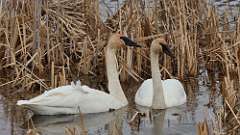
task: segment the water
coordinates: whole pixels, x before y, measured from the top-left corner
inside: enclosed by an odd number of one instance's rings
[[[232,17],[240,16],[239,15],[240,0],[208,0],[208,4],[214,6],[216,6],[219,14],[223,14],[225,12],[222,12],[228,10]],[[103,21],[104,21],[108,18],[107,17],[114,15],[118,9],[118,8],[122,6],[126,0],[115,0],[117,1],[111,0],[100,0],[100,16]],[[145,7],[148,8],[154,7],[154,0],[141,0],[145,3]]]
[[[5,98],[0,95],[0,135],[12,135],[23,134],[25,131],[25,129],[20,128],[18,125],[19,123],[13,120],[16,118],[12,113],[13,112],[14,112],[15,105],[12,105],[14,104],[8,102]]]
[[[189,82],[185,84],[188,95],[188,101],[186,104],[176,107],[170,108],[166,110],[162,110],[152,111],[147,108],[145,108],[138,106],[132,105],[132,102],[129,106],[113,112],[103,113],[98,114],[76,115],[47,116],[36,116],[32,117],[32,122],[28,120],[31,115],[31,113],[25,111],[20,108],[15,106],[13,102],[3,97],[0,98],[0,135],[22,135],[26,133],[28,128],[29,123],[33,123],[38,132],[44,135],[65,135],[65,130],[70,129],[75,129],[78,134],[84,133],[88,133],[90,135],[97,135],[95,134],[104,135],[113,134],[136,135],[152,135],[156,134],[177,135],[189,135],[196,134],[196,127],[197,123],[202,121],[207,120],[210,126],[213,120],[215,119],[213,111],[214,108],[208,106],[210,100],[209,93],[210,89],[209,89],[206,76],[206,72],[202,72],[204,73],[197,79]],[[146,114],[143,116],[138,115],[131,123],[130,121],[136,112],[136,111],[143,112]],[[131,91],[138,88],[140,83],[125,91]],[[221,99],[214,100],[215,106],[219,104]]]
[[[119,7],[123,6],[123,5],[126,0],[101,0],[99,1],[100,7],[99,5],[100,11],[100,16],[103,22],[106,21],[106,20],[108,17],[113,15],[118,11]],[[145,7],[148,8],[154,7],[153,6],[154,0],[141,0],[145,3]]]
[[[119,134],[130,135],[148,135],[155,134],[178,135],[189,135],[196,134],[196,127],[197,123],[206,120],[211,128],[211,122],[215,120],[215,116],[213,112],[216,107],[221,106],[221,97],[216,93],[215,97],[220,97],[213,100],[213,102],[210,92],[210,88],[207,80],[207,76],[204,71],[196,81],[192,81],[185,84],[188,95],[188,101],[186,104],[176,107],[163,110],[153,111],[137,106],[132,105],[113,112],[86,115],[80,116],[76,115],[64,116],[36,116],[32,117],[32,122],[28,120],[32,114],[14,105],[16,102],[11,99],[7,99],[0,95],[0,135],[25,135],[28,128],[28,123],[33,123],[38,132],[44,135],[65,135],[66,129],[76,129],[77,134],[84,133],[91,135]],[[229,4],[224,1],[215,0],[210,0],[214,6],[218,6],[220,12],[230,7],[237,8],[240,2],[239,0],[231,1]],[[122,1],[118,2],[120,3],[114,2],[107,8],[103,6],[99,8],[104,9],[101,16],[104,21],[107,16],[106,12],[110,12],[111,16],[122,3]],[[146,116],[139,116],[129,123],[136,111],[145,112]],[[125,91],[136,90],[140,84],[129,89]],[[238,12],[233,12],[234,15],[238,16]],[[210,101],[213,105],[209,106]]]

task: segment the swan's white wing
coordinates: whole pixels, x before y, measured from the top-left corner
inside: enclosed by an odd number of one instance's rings
[[[49,91],[43,93],[43,94],[29,100],[20,101],[19,100],[18,105],[23,105],[28,107],[36,113],[41,114],[51,115],[58,114],[74,114],[78,112],[87,113],[92,113],[105,112],[110,110],[111,109],[119,109],[119,108],[124,106],[121,102],[112,96],[104,92],[93,89],[90,88],[86,86],[82,86],[82,88],[86,92],[83,92],[70,85],[65,86],[59,87]]]
[[[144,81],[141,85],[136,93],[135,98],[135,103],[137,103],[139,105],[148,107],[152,106],[153,90],[152,79],[148,79]]]
[[[78,101],[81,112],[85,113],[89,113],[94,112],[94,113],[110,111],[108,110],[113,109],[118,109],[126,105],[124,105],[124,104],[114,97],[109,94],[106,93],[98,90],[92,89],[87,86],[83,86],[83,89],[89,93],[87,94],[86,94],[81,98],[79,98],[79,101]]]
[[[28,99],[29,103],[39,105],[57,106],[67,106],[65,107],[73,106],[74,104],[74,99],[72,99],[72,102],[65,102],[68,101],[70,97],[71,98],[75,97],[75,95],[82,95],[86,94],[84,93],[79,89],[76,88],[71,85],[66,85],[64,86],[58,87],[48,91],[46,91],[42,94],[29,100]]]
[[[169,107],[181,105],[185,103],[186,101],[186,96],[183,85],[182,86],[181,82],[175,79],[168,79],[163,81],[164,93],[166,106]]]

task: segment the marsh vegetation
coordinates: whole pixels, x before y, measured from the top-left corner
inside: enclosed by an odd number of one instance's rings
[[[0,133],[7,134],[25,134],[27,128],[36,129],[32,125],[40,123],[54,126],[50,123],[65,121],[65,125],[60,125],[58,131],[68,134],[145,134],[152,128],[156,125],[162,125],[162,130],[155,132],[174,133],[197,133],[201,135],[210,134],[230,134],[234,135],[240,133],[240,23],[238,1],[228,1],[198,0],[137,0],[113,1],[95,0],[2,0],[0,4],[0,90],[1,96],[0,100]],[[15,107],[16,99],[28,99],[43,92],[48,89],[68,84],[73,80],[81,79],[82,83],[101,90],[106,89],[106,75],[104,51],[109,35],[118,31],[123,32],[144,47],[135,49],[125,48],[117,52],[118,65],[121,82],[130,103],[129,107],[124,112],[104,114],[98,117],[92,115],[81,118],[77,117],[53,118],[46,124],[46,118],[35,118],[35,122],[30,119],[25,110]],[[164,111],[153,112],[153,116],[147,117],[137,116],[130,124],[129,122],[137,110],[133,103],[133,98],[140,82],[151,77],[149,53],[150,42],[157,37],[162,37],[166,38],[172,49],[176,58],[173,60],[166,56],[160,58],[162,77],[166,79],[175,77],[179,79],[185,84],[188,101],[186,105]],[[78,129],[68,126],[67,121],[75,121],[79,125]],[[98,121],[103,119],[110,120],[95,127],[93,120]],[[4,122],[10,122],[11,126],[1,129],[1,125],[5,125]],[[15,125],[25,125],[20,128],[9,130]],[[153,123],[157,121],[163,121],[163,123]],[[191,123],[186,128],[187,122]],[[181,124],[185,126],[177,126]]]

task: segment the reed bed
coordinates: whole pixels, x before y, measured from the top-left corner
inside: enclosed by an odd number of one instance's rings
[[[196,76],[198,71],[197,62],[198,39],[196,38],[198,34],[195,25],[199,23],[200,11],[194,13],[191,9],[198,9],[197,3],[194,4],[190,1],[181,2],[177,0],[173,2],[159,1],[155,1],[147,7],[143,1],[126,1],[113,16],[109,17],[106,22],[102,22],[99,15],[98,1],[87,1],[81,0],[75,1],[71,0],[49,1],[40,1],[41,5],[37,4],[37,1],[25,0],[27,1],[6,1],[2,7],[1,18],[1,69],[1,86],[15,86],[22,87],[27,90],[34,88],[39,86],[41,90],[55,87],[66,84],[73,80],[79,79],[82,75],[87,74],[94,76],[98,76],[100,80],[105,80],[105,75],[101,73],[105,71],[104,58],[104,50],[109,34],[113,32],[120,31],[126,34],[145,46],[145,48],[134,50],[130,48],[124,49],[118,52],[119,67],[121,80],[124,81],[128,79],[129,75],[134,79],[138,81],[150,77],[149,56],[149,47],[152,39],[162,36],[166,37],[174,46],[171,47],[175,50],[176,60],[172,61],[169,57],[164,56],[162,64],[164,66],[163,71],[165,77],[170,77],[173,69],[177,68],[176,72],[177,76],[183,79],[189,76]],[[171,64],[177,61],[177,67],[172,68]],[[181,10],[184,6],[189,6],[189,10]],[[174,14],[177,12],[181,12],[181,14]],[[159,20],[159,16],[164,19]]]
[[[240,94],[239,85],[240,78],[239,69],[239,52],[240,48],[239,43],[239,19],[235,19],[234,23],[230,23],[228,12],[230,12],[226,10],[223,16],[218,15],[215,8],[208,8],[207,22],[204,23],[206,31],[203,36],[205,41],[207,41],[207,46],[202,47],[203,52],[203,56],[205,59],[206,67],[209,73],[213,73],[216,77],[217,74],[221,84],[221,94],[223,97],[223,107],[217,109],[216,113],[218,126],[215,130],[215,134],[238,134],[240,125],[239,118],[240,111],[239,110],[240,97],[239,92]]]
[[[39,93],[47,89],[52,88],[66,84],[73,80],[81,79],[85,76],[95,78],[100,85],[93,86],[101,89],[106,86],[106,81],[104,57],[104,49],[107,43],[108,36],[114,32],[120,31],[127,35],[145,47],[139,49],[125,48],[120,50],[117,55],[119,63],[120,78],[122,82],[131,79],[138,81],[151,77],[149,51],[150,44],[153,39],[159,37],[164,37],[171,46],[176,58],[172,60],[166,55],[161,57],[162,72],[164,78],[178,77],[182,80],[192,77],[197,77],[200,68],[206,68],[209,74],[214,74],[220,77],[221,87],[221,93],[224,102],[223,111],[218,111],[217,120],[221,124],[215,126],[224,130],[216,130],[215,134],[235,134],[239,133],[240,119],[239,102],[240,92],[239,88],[240,80],[240,19],[237,17],[232,23],[229,19],[231,16],[227,10],[223,16],[218,14],[215,7],[208,4],[206,0],[174,0],[170,1],[166,0],[151,0],[147,2],[143,0],[126,0],[118,9],[116,13],[108,17],[104,23],[101,19],[98,0],[24,0],[6,0],[1,2],[0,12],[0,87],[13,87],[19,89],[10,89],[3,93],[27,93],[31,91]],[[208,132],[207,124],[204,122],[199,125],[199,134]],[[209,75],[211,81],[216,81],[216,79]],[[74,131],[68,130],[69,133]]]
[[[2,74],[1,78],[2,86],[9,84],[12,86],[20,86],[27,90],[38,84],[39,88],[47,89],[50,87],[55,87],[66,84],[70,80],[79,78],[79,72],[86,74],[92,71],[94,64],[91,63],[95,56],[96,46],[97,41],[95,40],[97,35],[95,35],[95,21],[94,24],[94,29],[90,22],[96,19],[91,17],[94,12],[87,11],[91,8],[91,10],[96,8],[88,6],[95,4],[89,3],[92,1],[85,1],[81,0],[77,1],[33,1],[29,0],[23,1],[17,1],[6,1],[1,14],[1,70]]]

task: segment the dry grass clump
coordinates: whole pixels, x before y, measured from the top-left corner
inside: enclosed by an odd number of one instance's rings
[[[47,89],[48,88],[66,84],[70,80],[78,78],[80,73],[84,73],[86,74],[92,71],[96,63],[92,63],[92,59],[96,58],[96,42],[100,47],[102,43],[95,40],[98,35],[95,31],[95,27],[99,27],[94,22],[96,18],[91,17],[96,13],[91,9],[96,9],[90,5],[97,6],[92,1],[76,0],[44,1],[35,1],[29,0],[23,1],[18,0],[14,1],[7,1],[4,3],[0,18],[1,38],[0,48],[1,52],[0,53],[1,59],[0,63],[1,67],[0,70],[2,74],[1,77],[1,86],[8,84],[15,86],[21,86],[28,90],[35,84],[39,84],[41,88]]]
[[[92,0],[80,0],[76,1],[72,0],[48,1],[35,1],[29,0],[23,1],[18,0],[14,1],[6,1],[2,7],[0,26],[1,30],[0,53],[1,58],[0,65],[1,65],[0,72],[2,73],[0,86],[5,86],[11,84],[11,86],[18,86],[28,90],[35,86],[40,86],[40,89],[46,89],[55,87],[66,84],[70,81],[78,79],[82,74],[90,74],[94,76],[98,76],[99,80],[104,80],[105,76],[102,71],[105,71],[104,56],[104,47],[111,32],[122,31],[142,44],[147,48],[133,50],[129,48],[120,50],[118,56],[119,62],[120,77],[122,81],[128,79],[128,74],[136,80],[150,77],[149,47],[152,39],[161,36],[165,36],[170,42],[174,44],[173,48],[177,57],[177,67],[172,67],[170,58],[164,56],[163,70],[165,78],[171,76],[172,70],[177,68],[177,75],[183,79],[187,76],[193,76],[197,75],[197,58],[199,27],[201,16],[200,11],[202,11],[203,4],[198,1],[193,2],[189,0],[182,1],[178,0],[169,2],[163,1],[151,1],[148,6],[144,1],[135,0],[131,1],[126,1],[116,14],[110,17],[103,23],[100,18],[99,13],[99,2]]]
[[[172,47],[175,53],[176,59],[175,63],[177,76],[183,79],[190,76],[196,76],[198,71],[198,58],[199,42],[201,41],[197,38],[201,36],[201,29],[202,16],[205,16],[204,11],[206,3],[199,1],[182,0],[166,1],[165,0],[159,1],[152,1],[147,4],[142,1],[136,1],[127,1],[124,6],[121,7],[116,14],[107,20],[106,23],[111,29],[115,30],[119,29],[128,33],[133,33],[138,41],[146,46],[146,49],[140,49],[135,51],[137,55],[135,63],[130,63],[136,66],[133,67],[138,74],[142,72],[142,76],[146,75],[149,76],[149,47],[152,40],[153,39],[160,36],[165,36],[169,43],[174,45]],[[169,58],[165,57],[161,60],[164,67],[164,76],[168,77],[175,68],[171,66],[173,62]]]
[[[198,55],[199,45],[201,33],[201,29],[202,18],[205,14],[204,9],[205,11],[206,4],[204,1],[176,0],[172,1],[168,1],[162,0],[164,1],[155,1],[157,6],[155,7],[154,11],[158,11],[157,12],[154,17],[155,21],[154,25],[158,28],[158,32],[169,32],[169,37],[170,43],[174,43],[175,53],[177,57],[177,62],[178,76],[183,79],[183,78],[191,76],[196,76],[198,72]]]
[[[167,56],[162,56],[161,60],[163,77],[168,78],[172,76],[172,72],[176,73],[177,77],[183,79],[197,76],[199,68],[204,66],[208,69],[209,73],[217,73],[223,77],[222,82],[222,94],[224,98],[224,109],[221,120],[228,134],[234,134],[239,132],[239,123],[240,71],[240,18],[230,24],[228,11],[222,17],[217,13],[215,8],[208,5],[207,1],[197,0],[152,0],[147,3],[142,0],[126,0],[114,15],[109,17],[104,23],[100,18],[99,0],[52,0],[7,0],[1,3],[0,10],[0,87],[7,86],[14,86],[22,90],[13,93],[24,92],[36,88],[43,90],[66,84],[73,80],[82,79],[83,75],[90,75],[98,79],[103,86],[106,82],[105,75],[104,50],[109,34],[113,32],[120,31],[126,34],[146,47],[134,50],[130,48],[120,50],[118,53],[119,68],[121,81],[129,80],[129,75],[137,81],[152,77],[151,76],[149,54],[151,40],[163,35],[171,45],[177,59],[172,60]],[[10,90],[8,92],[12,93],[14,91]]]

